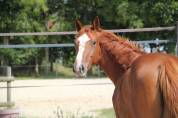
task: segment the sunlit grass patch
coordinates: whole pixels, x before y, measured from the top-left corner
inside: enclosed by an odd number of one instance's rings
[[[71,111],[66,111],[60,108],[60,107],[56,107],[58,108],[54,111],[54,115],[53,118],[95,118],[95,117],[94,113],[90,112],[84,112],[79,109]]]
[[[109,109],[105,109],[97,110],[96,112],[97,116],[96,114],[96,118],[117,118],[115,116],[114,109],[112,108],[107,108]]]
[[[52,114],[53,115],[48,116],[48,118],[115,118],[114,108],[102,109],[90,112],[86,111],[83,111],[79,109],[73,110],[65,110],[59,107],[56,107],[58,108],[54,110]],[[20,118],[43,118],[41,117],[28,116],[23,115],[23,116],[18,117]]]

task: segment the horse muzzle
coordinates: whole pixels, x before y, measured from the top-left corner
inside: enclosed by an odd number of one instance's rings
[[[75,64],[74,63],[73,72],[75,72],[77,76],[77,77],[82,78],[82,77],[86,77],[87,73],[87,68],[82,64],[79,65],[79,66]]]

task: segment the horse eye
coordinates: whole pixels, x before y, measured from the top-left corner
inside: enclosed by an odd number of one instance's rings
[[[96,45],[96,41],[93,41],[91,42],[94,47]]]

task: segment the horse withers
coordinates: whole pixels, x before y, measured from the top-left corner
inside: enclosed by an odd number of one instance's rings
[[[113,104],[115,112],[117,118],[178,118],[178,58],[174,56],[166,54],[158,53],[148,54],[144,52],[142,48],[137,44],[131,41],[129,41],[110,32],[103,30],[100,26],[100,22],[97,16],[91,25],[83,26],[79,20],[76,20],[76,28],[78,32],[76,36],[75,43],[77,54],[76,59],[74,65],[74,70],[78,76],[82,77],[86,76],[87,72],[93,64],[98,64],[104,71],[111,80],[115,86],[115,90],[113,96]]]

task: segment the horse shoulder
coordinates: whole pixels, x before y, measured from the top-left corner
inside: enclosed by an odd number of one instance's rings
[[[178,70],[178,58],[174,56],[166,54],[158,53],[154,53],[152,54],[146,54],[139,57],[135,60],[131,67],[132,72],[140,76],[147,76],[147,74],[151,75],[158,74],[160,66],[162,66],[166,64],[172,64],[173,67],[174,65],[174,69]]]
[[[133,75],[138,78],[142,78],[149,75],[150,77],[151,75],[154,76],[152,75],[157,76],[153,74],[156,73],[158,70],[159,65],[161,65],[164,59],[164,58],[155,54],[145,54],[145,55],[138,57],[133,63],[131,67],[131,71],[132,75]]]
[[[163,57],[156,54],[147,54],[145,55],[144,55],[135,60],[136,61],[132,64],[130,72],[130,79],[132,94],[133,106],[136,110],[135,110],[135,113],[139,116],[137,117],[142,117],[145,115],[149,117],[154,117],[152,118],[160,117],[161,115],[162,108],[161,107],[161,102],[159,89],[158,82],[159,71],[158,67],[164,62],[165,58],[163,55]],[[137,110],[137,109],[140,109],[141,107],[141,110]]]

